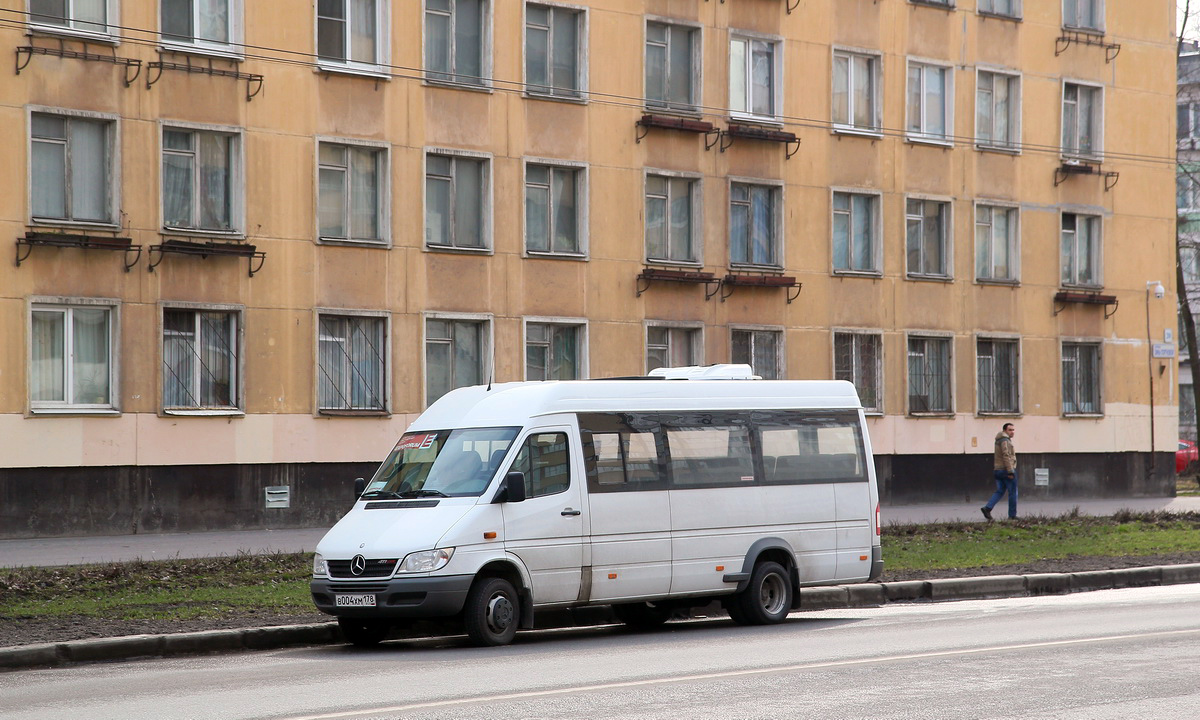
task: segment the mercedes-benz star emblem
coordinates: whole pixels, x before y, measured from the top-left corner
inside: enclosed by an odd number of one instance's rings
[[[352,559],[350,565],[350,570],[353,576],[361,576],[366,568],[366,560],[363,555],[359,554]]]

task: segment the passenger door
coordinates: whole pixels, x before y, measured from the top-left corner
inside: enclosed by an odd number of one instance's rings
[[[526,501],[504,504],[505,547],[523,562],[531,574],[533,599],[536,604],[571,602],[579,599],[583,564],[583,540],[587,519],[582,502],[582,475],[576,467],[578,452],[571,439],[574,435],[567,426],[533,429],[522,439],[518,452],[507,472],[518,471],[525,474]]]

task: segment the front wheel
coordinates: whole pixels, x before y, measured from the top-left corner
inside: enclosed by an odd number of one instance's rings
[[[771,561],[765,561],[756,564],[747,588],[735,598],[741,617],[731,614],[735,621],[753,625],[775,624],[783,621],[790,610],[792,599],[792,586],[786,569],[778,563]]]
[[[344,638],[352,644],[358,647],[374,647],[386,639],[391,630],[391,624],[384,621],[371,619],[349,618],[338,618],[338,624]]]
[[[514,638],[519,624],[520,608],[518,596],[512,584],[501,578],[482,578],[474,584],[468,594],[464,609],[464,624],[467,635],[475,644],[483,646],[498,646],[510,643]]]

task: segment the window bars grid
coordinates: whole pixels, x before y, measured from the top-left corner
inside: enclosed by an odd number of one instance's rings
[[[319,383],[318,394],[319,410],[352,410],[385,411],[384,372],[385,367],[384,346],[384,322],[383,318],[323,316],[320,320],[318,356]]]

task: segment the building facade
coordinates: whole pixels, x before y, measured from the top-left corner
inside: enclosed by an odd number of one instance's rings
[[[893,502],[987,496],[993,438],[1004,422],[1016,422],[1024,487],[1051,496],[1171,494],[1177,409],[1175,362],[1152,357],[1175,324],[1172,116],[1173,4],[1080,0],[616,0],[523,2],[519,0],[23,0],[0,12],[0,44],[15,56],[15,73],[0,74],[0,117],[6,173],[0,181],[0,228],[15,241],[14,260],[0,269],[0,535],[25,536],[320,524],[337,519],[350,499],[350,478],[366,473],[427,403],[454,387],[489,382],[639,375],[659,366],[748,361],[762,377],[852,380],[868,410],[882,496]]]

